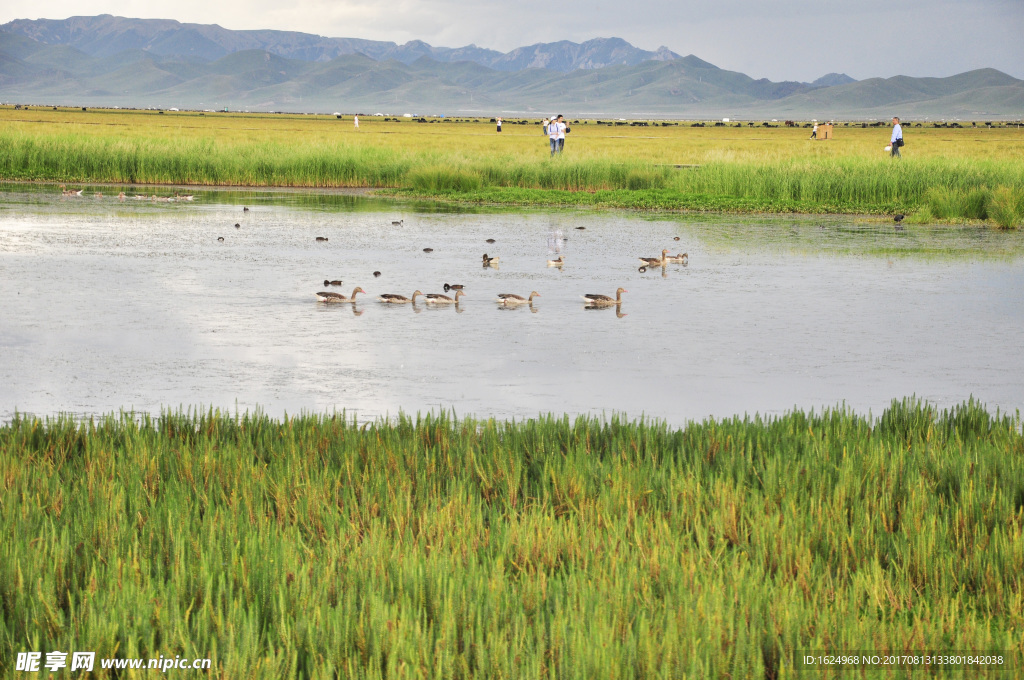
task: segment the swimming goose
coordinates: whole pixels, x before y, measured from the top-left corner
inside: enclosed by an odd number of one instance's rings
[[[425,294],[425,301],[429,304],[441,304],[458,303],[460,297],[464,295],[463,290],[457,290],[454,298],[441,294]]]
[[[444,288],[445,292],[449,292],[451,290],[464,290],[464,284],[451,284],[445,283]]]
[[[123,202],[126,198],[126,194],[122,190],[117,197],[118,200]]]
[[[341,280],[324,280],[324,286],[338,286],[342,285],[343,281]]]
[[[661,258],[652,258],[640,257],[639,259],[645,263],[649,266],[652,265],[659,266],[665,263],[665,259],[668,252],[668,249],[663,249]]]
[[[180,195],[180,194],[176,192],[175,197],[176,199],[180,200],[189,201],[193,201],[194,197],[193,195]]]
[[[316,242],[326,242],[328,241],[328,237],[317,236],[315,239]]]
[[[599,306],[606,306],[620,304],[621,302],[621,294],[628,291],[620,287],[617,289],[615,298],[606,295],[596,294],[585,294],[583,297],[588,305]]]
[[[417,290],[412,294],[411,298],[396,294],[389,294],[387,293],[380,295],[378,299],[382,302],[387,303],[393,303],[398,304],[411,302],[415,304],[415,299],[417,295],[423,295],[421,291]]]
[[[547,260],[547,266],[552,267],[561,267],[564,263],[564,256],[560,255],[557,259],[553,260]]]
[[[341,294],[337,293],[323,291],[316,293],[318,301],[331,303],[336,302],[341,302],[346,303],[351,302],[355,302],[356,293],[366,293],[361,287],[356,287],[353,291],[351,297],[347,298]]]
[[[404,222],[404,218],[403,220],[391,221],[392,226],[403,226]]]
[[[687,264],[688,262],[688,253],[682,253],[674,256],[670,256],[666,257],[666,262],[670,263]]]
[[[511,293],[504,293],[498,294],[498,299],[496,300],[499,304],[508,305],[532,304],[534,297],[538,297],[541,295],[535,291],[532,291],[527,299],[520,295]]]
[[[428,253],[429,253],[433,252],[433,248],[429,248],[423,248],[423,252]]]

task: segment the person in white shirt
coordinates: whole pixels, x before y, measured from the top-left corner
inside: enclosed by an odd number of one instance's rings
[[[354,115],[354,125],[355,129],[358,129],[359,127],[358,115]]]
[[[901,158],[900,148],[903,144],[903,138],[902,129],[899,117],[893,117],[892,121],[893,125],[890,144],[891,144],[891,149],[890,153],[891,157]]]
[[[810,138],[811,139],[816,139],[817,137],[818,126],[817,122],[814,122],[812,132]]]
[[[559,129],[558,120],[562,116],[554,116],[547,127],[548,134],[550,142],[550,155],[553,156],[559,151],[558,142]]]
[[[558,115],[558,152],[561,153],[564,148],[565,138],[566,133],[569,129],[563,119],[563,115]]]

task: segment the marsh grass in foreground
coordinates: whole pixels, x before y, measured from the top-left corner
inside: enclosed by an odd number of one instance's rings
[[[999,651],[1019,660],[1024,604],[1024,447],[1019,417],[993,416],[973,401],[943,413],[913,398],[893,403],[877,421],[845,410],[704,421],[676,430],[657,423],[549,417],[515,423],[427,415],[359,426],[343,416],[233,417],[219,413],[167,413],[155,419],[112,416],[87,422],[18,418],[0,431],[0,675],[14,678],[13,659],[19,651],[94,650],[98,657],[211,657],[215,678],[792,678],[791,656],[798,650]],[[921,671],[894,671],[884,677],[917,677]],[[814,677],[842,676],[826,669]]]

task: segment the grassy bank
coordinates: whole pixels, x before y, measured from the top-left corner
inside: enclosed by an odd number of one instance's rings
[[[551,160],[538,126],[516,126],[516,131],[495,135],[487,124],[428,125],[370,120],[359,132],[333,119],[178,115],[160,116],[144,112],[104,113],[0,110],[0,119],[12,124],[0,136],[0,178],[9,180],[299,187],[381,187],[450,200],[504,203],[602,205],[668,210],[693,209],[793,212],[911,212],[918,221],[978,219],[1013,228],[1024,219],[1024,131],[1016,128],[964,130],[913,129],[905,160],[892,162],[877,145],[885,130],[844,127],[839,140],[810,142],[802,129],[720,128],[614,128],[575,123],[565,155]]]
[[[212,657],[215,677],[231,678],[760,678],[795,677],[788,662],[795,650],[900,652],[997,651],[1018,659],[1024,645],[1024,444],[1018,419],[992,416],[973,402],[943,413],[907,399],[873,420],[844,410],[693,423],[680,431],[649,423],[552,418],[510,423],[432,416],[359,426],[341,417],[308,416],[280,421],[258,416],[168,413],[157,419],[106,418],[91,422],[17,420],[0,431],[0,674],[9,678],[18,651],[94,650],[98,657]]]

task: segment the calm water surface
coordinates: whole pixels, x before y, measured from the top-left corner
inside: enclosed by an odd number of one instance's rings
[[[880,414],[892,398],[915,394],[945,408],[973,397],[1011,412],[1024,406],[1024,241],[1020,234],[973,228],[894,228],[881,219],[702,216],[647,217],[628,213],[461,211],[336,194],[300,192],[201,192],[192,203],[118,200],[107,197],[64,198],[52,188],[7,187],[0,196],[0,421],[16,412],[94,414],[199,406],[274,414],[346,410],[362,419],[426,410],[453,409],[459,414],[523,419],[543,412],[644,415],[681,425],[692,419],[837,406]],[[391,307],[375,302],[379,293],[442,292],[445,281],[467,286],[459,308]],[[357,284],[367,291],[358,305],[325,305],[314,300],[325,279],[343,279],[346,296]],[[637,255],[656,256],[662,248],[689,252],[689,263],[639,273]],[[618,286],[628,289],[621,308],[585,310],[582,293],[613,294]],[[497,292],[528,293],[541,293],[533,308],[503,309],[493,302]],[[482,253],[500,256],[500,269],[481,267]],[[545,265],[559,251],[567,260],[562,270]]]

